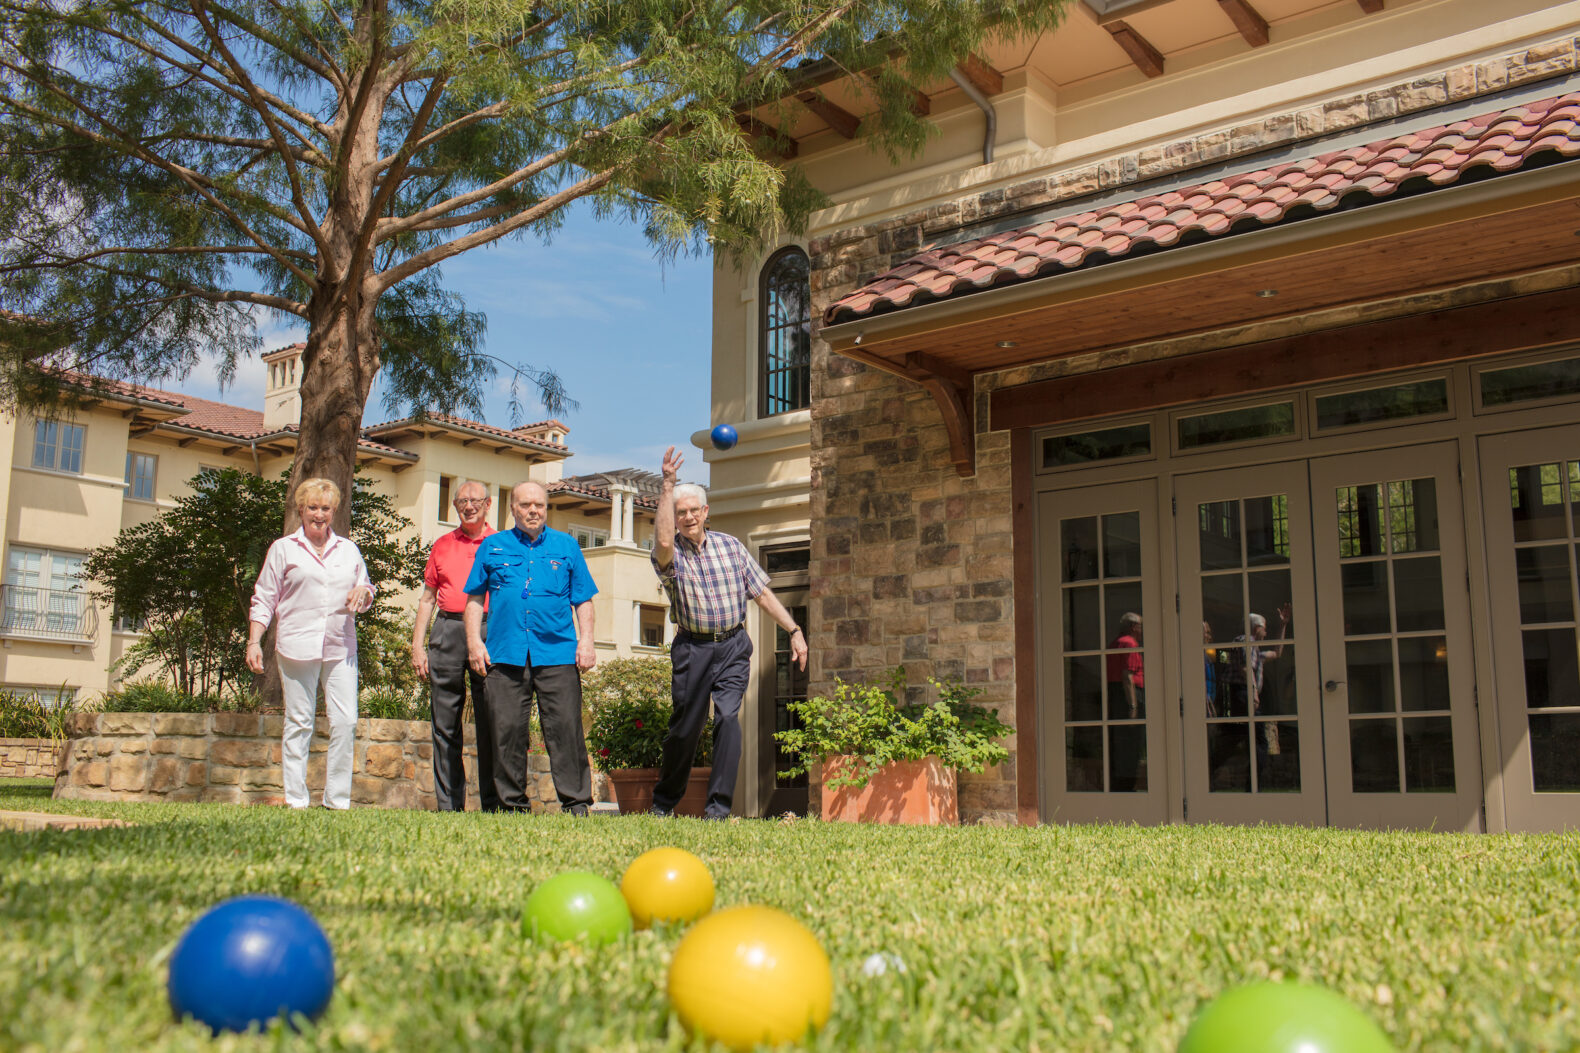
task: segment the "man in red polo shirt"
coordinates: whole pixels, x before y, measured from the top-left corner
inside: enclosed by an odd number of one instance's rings
[[[411,661],[418,674],[430,679],[431,695],[434,787],[438,810],[466,810],[466,780],[463,758],[462,714],[469,681],[476,729],[477,763],[480,802],[483,811],[499,811],[500,805],[493,778],[495,746],[491,717],[484,695],[484,678],[469,670],[464,614],[468,595],[463,591],[480,544],[494,530],[487,524],[491,502],[487,486],[468,480],[456,488],[453,504],[461,526],[438,538],[432,547],[425,571],[425,587],[419,603],[411,646]],[[429,617],[437,603],[439,614],[424,646]]]

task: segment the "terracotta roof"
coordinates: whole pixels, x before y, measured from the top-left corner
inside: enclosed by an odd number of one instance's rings
[[[486,434],[518,444],[536,447],[551,452],[570,452],[567,445],[521,434],[524,429],[506,430],[484,423],[439,413],[429,413],[420,418],[414,416],[386,422],[364,429],[369,433],[385,432],[421,423],[433,423],[452,428]]]
[[[172,408],[183,408],[184,404],[181,396],[136,384],[67,369],[63,374],[67,384],[84,390],[166,405]]]
[[[634,468],[626,468],[599,473],[568,477],[548,485],[547,490],[551,497],[564,493],[607,501],[612,501],[610,486],[622,483],[636,488],[638,492],[635,499],[636,506],[651,509],[656,508],[662,480],[657,473]]]
[[[1580,91],[1368,144],[1061,217],[953,245],[928,248],[832,304],[824,313],[824,321],[833,324],[949,297],[1038,278],[1135,255],[1263,227],[1343,207],[1371,204],[1400,192],[1428,191],[1466,179],[1507,173],[1531,164],[1536,159],[1563,161],[1580,156]]]

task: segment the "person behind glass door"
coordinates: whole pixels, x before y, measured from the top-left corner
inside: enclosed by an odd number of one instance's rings
[[[1202,624],[1204,648],[1204,668],[1206,715],[1213,718],[1219,715],[1217,694],[1218,684],[1216,661],[1216,651],[1212,648],[1213,640],[1213,632],[1210,622],[1204,620]]]
[[[1234,715],[1254,715],[1262,711],[1265,680],[1265,662],[1281,657],[1290,619],[1290,605],[1286,602],[1277,609],[1280,626],[1277,646],[1265,648],[1258,646],[1236,648],[1233,653],[1236,664],[1231,670],[1231,689],[1236,695],[1231,701]],[[1258,644],[1268,638],[1267,620],[1261,615],[1252,612],[1248,617],[1251,633],[1236,636],[1236,642]],[[1257,742],[1258,752],[1274,754],[1281,752],[1277,724],[1264,723]]]
[[[355,615],[371,608],[375,591],[357,545],[332,531],[331,523],[342,497],[338,486],[328,479],[312,478],[300,482],[294,495],[301,525],[297,531],[272,542],[257,580],[251,607],[246,663],[255,674],[264,673],[261,638],[273,620],[278,620],[275,645],[285,711],[282,744],[282,771],[286,804],[300,810],[309,806],[305,764],[314,730],[317,693],[323,689],[330,728],[323,807],[342,811],[350,807],[358,686]]]
[[[1109,720],[1137,720],[1145,718],[1144,663],[1142,649],[1142,617],[1133,611],[1121,615],[1117,636],[1109,645],[1112,652],[1107,657]],[[1144,758],[1144,736],[1130,728],[1110,729],[1112,761],[1110,789],[1117,792],[1131,792],[1137,788],[1140,766]]]

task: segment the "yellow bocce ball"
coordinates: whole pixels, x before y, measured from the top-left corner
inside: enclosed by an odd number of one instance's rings
[[[643,853],[630,864],[622,877],[620,889],[628,905],[636,929],[645,929],[655,922],[691,922],[712,910],[715,897],[715,884],[707,866],[693,853],[674,847],[658,847]]]
[[[831,1010],[833,983],[829,959],[816,937],[804,925],[777,909],[743,905],[708,915],[691,928],[677,947],[669,970],[668,993],[673,1007],[688,1032],[706,1036],[734,1050],[746,1051],[759,1044],[775,1045],[798,1040],[827,1023]]]

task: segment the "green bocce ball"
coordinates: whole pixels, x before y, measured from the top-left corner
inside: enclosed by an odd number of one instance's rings
[[[1233,989],[1206,1004],[1198,1013],[1180,1044],[1179,1053],[1393,1053],[1393,1045],[1374,1021],[1343,998],[1328,989],[1297,983],[1258,982]]]

